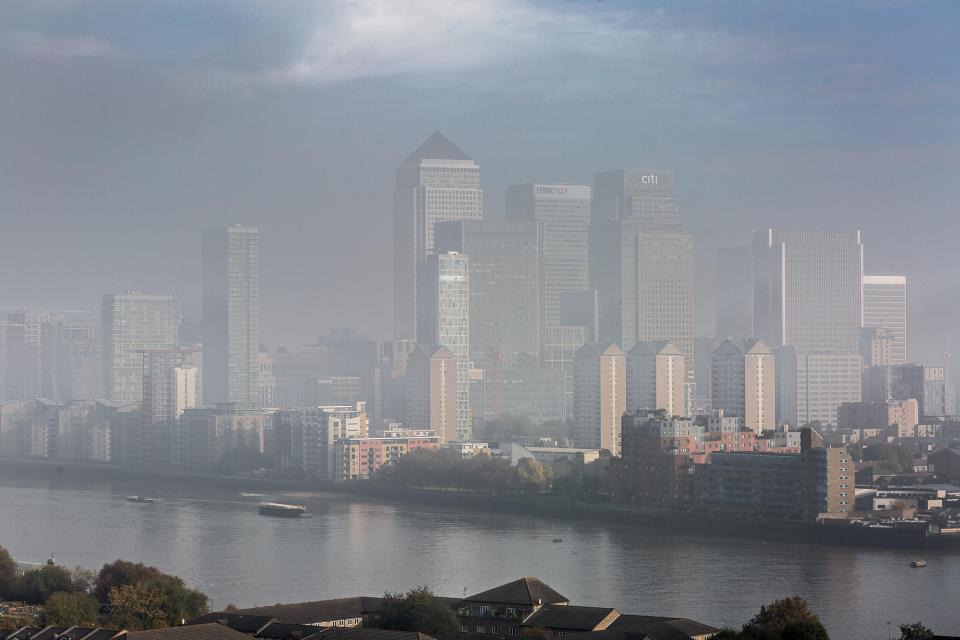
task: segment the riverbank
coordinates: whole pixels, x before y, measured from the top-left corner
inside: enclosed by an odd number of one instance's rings
[[[639,507],[612,503],[587,503],[562,495],[493,496],[465,492],[401,488],[370,481],[330,484],[291,478],[261,477],[232,477],[196,474],[153,472],[110,464],[40,459],[0,458],[0,474],[24,472],[54,476],[69,481],[70,477],[108,481],[126,479],[176,485],[200,486],[241,491],[278,493],[313,492],[336,493],[362,499],[389,503],[404,502],[448,510],[467,510],[530,516],[552,519],[604,522],[700,535],[722,536],[801,543],[848,545],[852,546],[960,551],[960,538],[919,532],[844,526],[827,526],[811,522],[704,512],[693,512]]]

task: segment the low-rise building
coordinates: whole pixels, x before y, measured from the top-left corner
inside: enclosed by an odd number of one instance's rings
[[[336,441],[333,448],[334,452],[333,482],[368,479],[373,477],[384,467],[395,464],[402,457],[412,451],[423,449],[436,449],[440,447],[439,437],[424,437],[345,438]]]

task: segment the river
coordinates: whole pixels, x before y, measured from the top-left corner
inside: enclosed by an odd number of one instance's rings
[[[808,599],[835,639],[862,640],[887,638],[887,620],[896,624],[921,620],[940,634],[960,633],[960,556],[926,552],[927,568],[914,570],[908,565],[916,552],[838,547],[688,535],[603,523],[552,521],[533,517],[437,509],[418,505],[378,503],[335,494],[299,494],[262,497],[228,489],[144,483],[135,479],[78,479],[67,474],[5,472],[0,467],[0,542],[20,561],[43,561],[53,553],[58,563],[95,569],[117,557],[144,562],[181,577],[209,595],[213,608],[232,603],[242,606],[381,593],[427,584],[440,594],[454,597],[480,591],[525,575],[536,575],[577,604],[617,607],[625,613],[684,616],[718,626],[743,624],[763,604],[794,593]],[[314,516],[300,521],[257,516],[256,503],[268,497],[304,503]],[[154,504],[131,503],[123,498],[131,494],[157,495],[164,501]]]

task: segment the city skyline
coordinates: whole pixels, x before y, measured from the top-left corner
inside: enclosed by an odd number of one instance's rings
[[[911,345],[948,343],[960,294],[937,260],[958,231],[953,213],[958,187],[944,173],[958,159],[957,70],[947,63],[955,46],[955,8],[929,3],[913,10],[889,5],[835,8],[823,2],[751,12],[742,7],[633,7],[623,2],[571,3],[556,11],[535,2],[466,3],[471,30],[450,11],[434,15],[420,2],[368,41],[345,26],[377,8],[375,2],[330,3],[330,11],[216,6],[186,9],[196,27],[182,35],[195,55],[162,43],[172,26],[157,3],[142,8],[156,19],[155,35],[141,40],[140,17],[118,7],[108,22],[93,2],[42,9],[14,2],[4,7],[0,75],[12,90],[5,110],[10,144],[2,151],[5,218],[15,237],[44,237],[51,254],[47,268],[32,270],[29,288],[21,280],[21,266],[31,260],[24,242],[6,242],[0,255],[0,287],[7,306],[94,308],[99,294],[127,289],[173,294],[182,303],[200,302],[196,229],[242,220],[264,232],[264,336],[271,345],[298,346],[329,325],[348,324],[377,337],[390,337],[390,301],[365,295],[390,267],[393,172],[411,150],[438,128],[481,164],[486,219],[502,218],[506,186],[526,182],[591,184],[593,174],[619,167],[667,166],[681,176],[683,220],[698,242],[698,335],[711,335],[714,249],[748,242],[750,231],[769,225],[863,230],[867,272],[907,274],[915,283],[910,296],[923,321],[913,324]],[[371,250],[350,281],[318,277],[350,259],[342,239],[363,233]],[[446,69],[429,55],[432,45],[462,39],[483,43],[475,57],[457,58]],[[307,288],[350,303],[341,318],[317,302],[305,318],[293,292]],[[319,63],[340,44],[363,62],[338,75]],[[229,37],[229,25],[243,24],[252,39],[246,52]],[[384,62],[375,45],[382,36],[400,54]],[[899,249],[904,236],[927,250],[908,254]],[[93,253],[85,250],[105,237],[124,239]],[[306,60],[300,80],[272,70],[294,69]],[[498,30],[497,16],[509,16],[516,29]],[[557,53],[545,66],[534,62],[543,49]],[[654,96],[640,89],[656,78],[660,89]],[[66,285],[58,274],[68,268],[75,283]],[[817,16],[829,8],[829,29]],[[524,99],[517,87],[536,86]],[[639,55],[650,64],[624,64]],[[898,37],[905,28],[918,38]]]

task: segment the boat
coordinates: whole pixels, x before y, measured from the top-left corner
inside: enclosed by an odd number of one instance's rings
[[[288,504],[263,502],[259,504],[259,514],[262,515],[277,517],[298,518],[305,514],[305,508],[301,505],[294,505]]]
[[[563,542],[562,538],[555,538],[551,541],[554,543],[561,543]]]
[[[155,498],[136,495],[126,496],[126,500],[128,501],[140,503],[155,503],[160,501],[160,498]]]
[[[926,564],[925,560],[919,559],[911,561],[910,566],[914,568],[922,568],[926,566]]]

